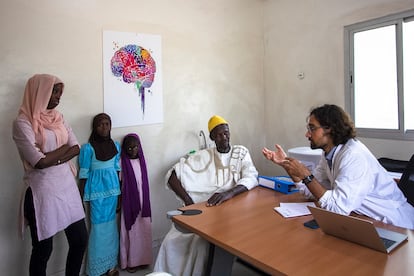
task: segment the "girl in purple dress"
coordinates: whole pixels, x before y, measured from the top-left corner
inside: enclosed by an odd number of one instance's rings
[[[152,250],[152,241],[151,218],[150,199],[148,179],[146,164],[140,140],[138,135],[132,133],[125,136],[123,140],[121,154],[122,178],[122,193],[121,216],[120,247],[120,260],[121,268],[133,273],[137,271],[140,266],[145,266],[151,264],[153,259]]]

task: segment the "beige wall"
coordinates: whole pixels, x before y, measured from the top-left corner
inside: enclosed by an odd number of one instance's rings
[[[158,34],[162,37],[164,116],[164,124],[113,129],[112,136],[119,141],[125,133],[136,132],[141,136],[149,171],[153,217],[154,244],[159,243],[171,223],[165,218],[165,212],[178,206],[171,192],[164,189],[164,176],[167,169],[182,155],[191,150],[199,147],[199,130],[205,130],[208,118],[215,113],[224,116],[231,124],[232,142],[247,145],[260,172],[264,174],[279,173],[277,169],[265,162],[259,151],[264,145],[271,147],[276,141],[287,148],[308,144],[304,136],[305,118],[311,106],[327,102],[344,105],[343,80],[343,26],[348,24],[414,7],[414,1],[390,0],[347,0],[291,1],[263,0],[160,0],[144,1],[140,0],[100,1],[0,0],[0,93],[2,100],[0,105],[1,147],[0,167],[3,187],[0,196],[1,225],[0,230],[0,271],[5,275],[26,275],[30,251],[30,236],[21,242],[16,234],[18,202],[21,186],[22,168],[11,135],[11,125],[21,101],[26,80],[35,73],[53,73],[65,80],[65,92],[59,107],[82,143],[86,142],[90,132],[90,120],[96,114],[103,111],[102,44],[102,30]],[[407,147],[414,148],[412,142],[401,143],[397,141],[367,140],[367,144],[373,148],[375,154],[407,159],[413,150],[406,151]],[[66,245],[63,235],[59,235],[55,242],[55,249],[49,267],[50,275],[62,275]],[[297,72],[305,72],[305,79],[297,80]]]
[[[166,218],[166,211],[177,208],[178,204],[172,193],[164,188],[164,176],[168,168],[188,151],[199,148],[199,130],[207,131],[207,122],[210,116],[216,113],[226,118],[231,124],[232,142],[246,144],[252,151],[255,159],[261,158],[259,150],[265,139],[256,133],[263,133],[263,98],[264,94],[263,73],[263,6],[261,0],[213,0],[191,1],[177,0],[127,1],[81,0],[65,1],[39,0],[35,1],[19,0],[1,0],[0,5],[0,91],[2,99],[0,107],[1,141],[0,173],[2,177],[2,191],[0,195],[1,224],[0,237],[0,272],[5,275],[27,275],[30,247],[30,235],[22,243],[16,235],[18,199],[21,189],[22,167],[11,137],[11,126],[21,101],[26,80],[35,73],[50,73],[58,75],[67,84],[59,108],[72,126],[81,144],[85,143],[90,133],[91,118],[103,110],[102,30],[157,34],[162,37],[164,124],[112,129],[112,137],[119,140],[128,132],[136,132],[141,136],[149,172],[153,218],[153,231],[155,245],[168,230],[170,223]],[[49,269],[50,274],[63,270],[66,242],[63,235],[59,234]]]
[[[292,0],[283,0],[277,1],[267,0],[264,5],[265,89],[265,99],[264,103],[265,117],[265,144],[270,147],[279,142],[286,149],[310,144],[305,137],[306,118],[311,108],[326,103],[332,103],[344,107],[345,100],[344,87],[344,48],[343,44],[344,26],[354,23],[414,8],[414,0],[363,0],[314,0],[310,1]],[[408,160],[414,152],[414,141],[396,141],[361,138],[377,157],[384,156]],[[270,164],[266,164],[260,169],[265,173],[269,174],[281,171]],[[305,77],[301,80],[297,76],[299,72],[303,72]]]

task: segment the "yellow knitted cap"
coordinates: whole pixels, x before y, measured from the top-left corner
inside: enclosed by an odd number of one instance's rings
[[[217,126],[223,124],[228,124],[228,122],[226,120],[221,117],[217,115],[213,115],[208,122],[208,131],[210,132]]]

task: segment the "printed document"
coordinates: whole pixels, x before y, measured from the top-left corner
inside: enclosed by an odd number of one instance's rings
[[[308,215],[312,214],[311,213],[307,207],[307,206],[311,206],[316,207],[314,202],[301,202],[297,203],[280,203],[280,207],[274,207],[274,210],[281,214],[285,218],[301,216]]]

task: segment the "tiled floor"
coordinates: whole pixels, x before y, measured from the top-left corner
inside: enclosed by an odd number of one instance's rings
[[[232,274],[234,276],[260,276],[265,275],[251,269],[244,265],[238,262],[234,262]],[[129,273],[128,271],[124,270],[120,271],[120,276],[143,276],[148,274],[152,272],[151,269],[145,269],[143,270],[138,270],[137,272],[133,273]]]
[[[267,275],[254,270],[241,263],[236,261],[233,266],[232,275],[233,276],[260,276]],[[124,271],[120,271],[120,276],[143,276],[152,272],[153,271],[150,268],[146,269],[140,270],[134,273],[130,273],[125,270]]]
[[[257,270],[255,268],[249,267],[249,265],[240,260],[236,260],[233,265],[232,272],[232,276],[270,276]],[[120,270],[120,276],[144,276],[152,272],[152,266],[147,268],[146,268],[136,271],[138,272],[132,273],[127,272],[129,271],[124,270]],[[153,257],[155,262],[158,252],[159,246],[155,246],[153,252],[154,256]]]
[[[120,276],[132,276],[132,275],[136,276],[140,275],[138,276],[143,276],[148,274],[152,272],[152,270],[153,269],[150,268],[146,269],[138,270],[138,271],[134,273],[130,273],[125,270],[121,270],[120,272]]]

